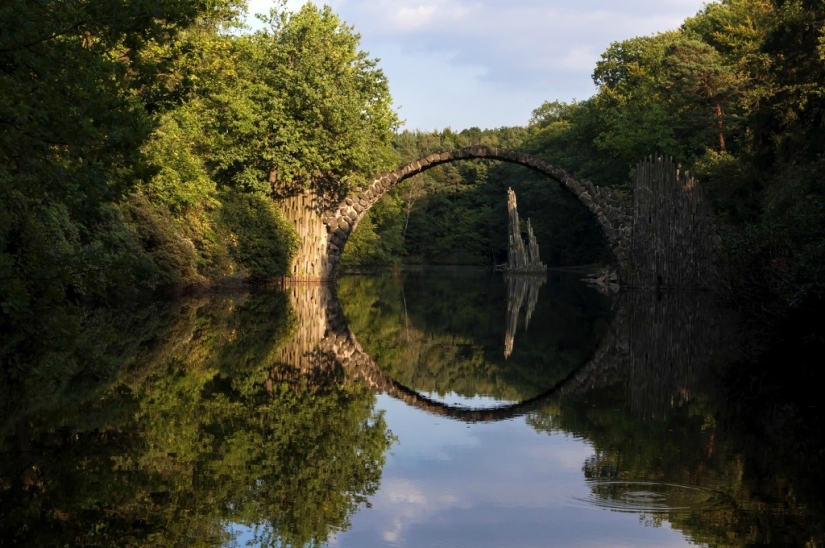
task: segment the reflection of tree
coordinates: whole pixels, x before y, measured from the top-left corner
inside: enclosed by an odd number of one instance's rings
[[[731,343],[732,329],[722,332],[718,314],[700,294],[627,294],[611,329],[625,323],[624,340],[614,358],[619,374],[612,383],[568,396],[529,416],[527,422],[539,431],[564,432],[590,441],[595,453],[582,464],[585,478],[593,483],[594,499],[615,497],[604,481],[652,482],[705,488],[716,495],[715,504],[699,504],[689,510],[666,512],[659,518],[645,518],[653,526],[665,519],[695,542],[719,546],[753,546],[779,540],[782,545],[819,546],[825,541],[825,511],[820,495],[825,485],[822,457],[825,441],[819,412],[799,401],[798,373],[784,366],[770,375],[752,364],[716,371],[731,350],[720,346],[720,342]],[[786,392],[782,385],[794,386]]]
[[[290,333],[286,300],[283,294],[259,293],[239,298],[228,296],[190,302],[164,330],[131,350],[140,355],[120,382],[79,406],[35,414],[19,422],[16,434],[7,438],[0,450],[7,454],[0,466],[0,539],[17,544],[43,546],[80,544],[106,546],[144,545],[207,546],[225,543],[229,522],[257,528],[257,543],[276,546],[318,545],[348,526],[350,517],[378,489],[385,452],[392,440],[382,415],[373,411],[374,396],[362,385],[340,381],[321,391],[309,382],[279,382],[276,364]]]
[[[530,275],[512,275],[506,276],[507,292],[507,325],[505,337],[505,344],[504,357],[509,358],[513,350],[518,321],[523,304],[526,298],[527,304],[524,325],[526,331],[538,300],[539,288],[546,282],[546,276]]]

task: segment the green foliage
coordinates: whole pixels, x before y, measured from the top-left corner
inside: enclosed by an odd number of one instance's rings
[[[286,274],[290,265],[290,260],[297,247],[297,237],[292,226],[277,209],[273,202],[269,199],[254,195],[236,193],[224,195],[219,225],[228,231],[229,250],[234,259],[253,277],[264,277]]]
[[[0,6],[0,189],[0,327],[5,332],[15,328],[26,336],[7,338],[0,356],[20,356],[24,347],[34,353],[24,362],[3,362],[3,375],[39,377],[44,369],[37,364],[60,351],[61,340],[44,330],[80,324],[81,312],[68,301],[91,298],[105,299],[116,293],[161,286],[198,284],[238,276],[268,277],[285,273],[295,247],[294,232],[269,199],[275,195],[295,193],[312,186],[336,193],[395,162],[390,140],[397,123],[385,78],[374,61],[358,48],[359,37],[329,9],[307,5],[297,13],[273,12],[269,30],[253,34],[237,34],[246,2],[239,0],[42,1],[13,0]],[[26,347],[27,336],[48,344]]]
[[[180,233],[172,216],[163,205],[154,204],[141,194],[132,194],[121,206],[124,216],[135,232],[140,244],[140,250],[151,262],[156,269],[157,275],[142,281],[148,285],[164,285],[194,283],[202,280],[197,271],[197,252],[192,242]]]
[[[309,3],[294,14],[283,9],[271,12],[268,30],[241,36],[210,35],[193,39],[196,46],[205,45],[206,51],[196,60],[205,67],[196,89],[196,99],[184,106],[185,116],[192,119],[196,132],[193,137],[208,173],[222,189],[285,196],[310,188],[320,188],[333,194],[347,191],[351,185],[388,167],[395,161],[389,138],[399,122],[392,108],[386,79],[374,60],[358,48],[359,37],[327,7],[320,9]]]
[[[175,216],[182,216],[197,208],[208,207],[215,203],[216,184],[210,177],[204,164],[204,158],[196,152],[198,137],[201,131],[195,115],[190,108],[181,108],[164,115],[145,147],[145,153],[154,165],[158,167],[158,172],[142,188],[143,192],[151,202],[164,206]]]
[[[596,137],[597,147],[610,158],[626,166],[629,172],[638,160],[654,152],[667,154],[690,164],[709,149],[724,153],[738,151],[738,143],[731,138],[738,136],[738,113],[739,77],[734,67],[713,47],[682,32],[675,31],[650,37],[638,38],[614,44],[604,53],[592,76],[600,89],[594,101],[604,126]]]
[[[28,408],[23,419],[3,424],[4,461],[0,471],[4,507],[0,527],[7,542],[44,546],[82,543],[100,546],[220,546],[229,541],[228,522],[256,529],[256,544],[268,546],[318,546],[349,525],[350,516],[378,489],[385,452],[392,440],[382,414],[374,410],[374,396],[365,386],[346,382],[319,387],[273,381],[284,374],[279,352],[289,344],[293,319],[285,293],[262,292],[253,294],[230,294],[165,303],[144,303],[86,324],[98,337],[104,325],[118,330],[117,337],[106,337],[105,351],[99,355],[115,362],[116,377],[91,392],[75,389],[73,401],[48,401],[42,410]],[[18,443],[34,449],[23,454],[17,452]]]
[[[13,0],[0,5],[0,173],[0,330],[8,334],[0,351],[0,375],[15,382],[38,381],[45,387],[65,386],[65,378],[87,367],[72,356],[77,347],[73,341],[83,313],[70,303],[82,297],[106,298],[108,291],[155,283],[158,269],[144,249],[118,204],[140,183],[149,180],[154,171],[141,150],[153,127],[152,112],[172,100],[168,92],[147,93],[161,80],[162,63],[146,54],[158,44],[175,40],[180,31],[223,6],[223,2],[160,0],[123,1],[117,0],[63,2],[55,0],[33,2]],[[147,220],[163,221],[147,212]]]
[[[599,93],[584,102],[569,104],[549,102],[536,109],[524,148],[597,183],[627,187],[636,162],[653,152],[672,155],[684,169],[695,173],[708,191],[728,232],[721,288],[738,306],[782,315],[801,307],[818,307],[823,301],[819,281],[825,273],[819,258],[824,239],[820,211],[822,200],[814,182],[825,144],[822,84],[825,74],[822,52],[825,41],[825,9],[820,2],[726,0],[708,5],[676,31],[614,43],[603,53],[592,74]]]

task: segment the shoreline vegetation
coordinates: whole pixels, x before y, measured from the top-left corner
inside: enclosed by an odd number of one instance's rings
[[[634,163],[653,152],[672,156],[707,188],[725,232],[717,292],[727,304],[785,333],[788,325],[807,324],[807,342],[823,343],[810,320],[821,315],[825,290],[825,42],[825,4],[808,0],[727,0],[707,5],[678,29],[611,44],[594,68],[595,96],[573,103],[551,101],[537,107],[526,127],[401,132],[386,79],[375,59],[359,48],[359,35],[328,8],[309,5],[290,13],[282,3],[270,13],[266,29],[251,34],[242,28],[245,3],[238,0],[80,0],[75,2],[11,0],[0,6],[0,332],[0,384],[12,391],[22,387],[45,396],[64,392],[74,379],[101,376],[108,366],[98,352],[84,303],[108,304],[124,293],[254,283],[285,274],[296,247],[295,233],[276,205],[278,200],[308,190],[340,195],[375,174],[434,152],[478,144],[522,150],[603,185],[629,189]],[[545,264],[554,267],[610,262],[608,249],[587,211],[557,185],[521,167],[475,160],[439,165],[392,190],[363,219],[347,245],[344,266],[420,264],[496,265],[506,261],[507,187],[518,191],[524,217],[530,217]]]

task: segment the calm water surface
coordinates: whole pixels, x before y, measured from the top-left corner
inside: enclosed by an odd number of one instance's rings
[[[580,283],[576,275],[552,273],[545,279],[510,279],[471,270],[345,277],[335,291],[318,287],[217,295],[140,306],[115,318],[89,318],[89,328],[117,334],[106,346],[107,358],[121,361],[119,378],[84,383],[62,400],[5,420],[0,473],[0,545],[61,546],[468,546],[820,546],[824,543],[821,402],[787,386],[791,361],[774,370],[736,364],[751,344],[703,294],[604,293]]]

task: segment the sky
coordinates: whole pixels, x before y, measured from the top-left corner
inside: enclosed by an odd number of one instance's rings
[[[490,128],[527,125],[533,110],[546,101],[584,100],[596,92],[590,76],[600,55],[613,42],[678,28],[685,18],[695,15],[708,2],[700,0],[329,0],[326,4],[361,36],[361,48],[377,59],[388,80],[396,109],[406,129],[426,131],[448,128],[458,131],[469,127]],[[265,12],[274,4],[273,0],[249,0],[250,13]],[[288,9],[298,9],[305,1],[287,0]]]

